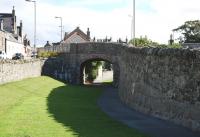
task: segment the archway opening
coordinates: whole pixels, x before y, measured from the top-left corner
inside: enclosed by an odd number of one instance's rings
[[[80,81],[81,79],[81,84],[88,85],[112,85],[114,80],[114,75],[113,64],[109,61],[102,59],[91,59],[86,61],[81,64],[81,73],[80,71],[81,76]]]

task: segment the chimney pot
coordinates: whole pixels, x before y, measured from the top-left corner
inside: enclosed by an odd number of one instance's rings
[[[90,39],[90,31],[88,27],[87,29],[87,37],[89,41]]]

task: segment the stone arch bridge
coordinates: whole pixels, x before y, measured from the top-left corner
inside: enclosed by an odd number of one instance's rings
[[[114,67],[114,84],[119,90],[119,95],[122,101],[131,107],[139,111],[156,116],[157,117],[170,120],[178,124],[200,131],[200,51],[185,49],[170,49],[148,48],[138,48],[130,47],[126,45],[117,43],[79,43],[77,44],[63,45],[56,47],[39,48],[39,51],[54,51],[62,53],[59,57],[48,59],[46,61],[43,68],[43,74],[52,76],[74,84],[79,84],[83,81],[81,79],[82,65],[85,61],[99,59],[108,61],[112,63]]]

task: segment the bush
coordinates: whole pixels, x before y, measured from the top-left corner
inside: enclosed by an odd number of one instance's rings
[[[101,64],[102,66],[102,62],[100,61],[94,61],[92,62],[87,62],[85,66],[85,72],[87,76],[86,79],[87,81],[92,82],[95,80],[98,75],[98,69]]]
[[[58,53],[57,52],[47,51],[49,52],[43,51],[45,52],[39,52],[38,55],[39,58],[45,58],[54,57],[58,56]]]
[[[153,47],[154,45],[158,45],[158,43],[154,42],[146,37],[147,36],[143,37],[141,36],[140,38],[136,38],[129,41],[131,42],[128,43],[132,44],[137,47]]]
[[[145,36],[145,37],[136,38],[133,40],[134,39],[130,40],[129,44],[131,44],[135,46],[135,47],[154,47],[157,48],[155,47],[162,48],[182,48],[182,46],[178,43],[173,43],[172,45],[164,44],[160,44],[156,42],[153,42],[153,41],[149,39]],[[135,43],[135,45],[134,45],[134,41]]]
[[[182,48],[181,44],[177,43],[173,43],[172,45],[161,44],[157,45],[157,47],[162,48]]]
[[[173,43],[175,44],[169,45],[169,48],[182,48],[181,44],[177,43]]]

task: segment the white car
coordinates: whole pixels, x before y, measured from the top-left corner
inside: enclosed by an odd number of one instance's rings
[[[6,59],[7,57],[6,53],[4,51],[0,51],[0,59]]]

